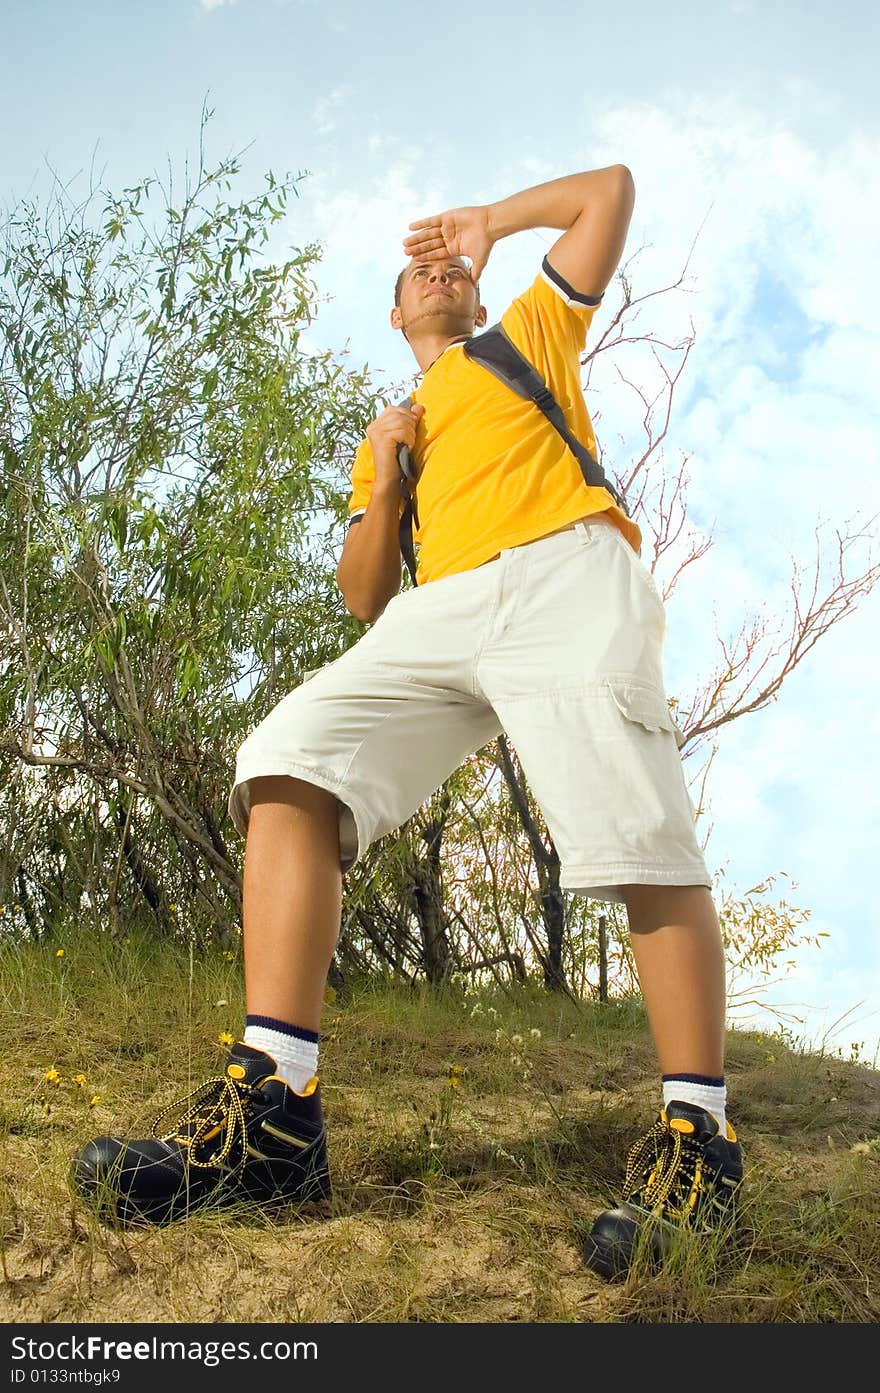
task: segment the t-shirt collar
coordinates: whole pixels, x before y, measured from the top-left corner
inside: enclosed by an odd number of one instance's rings
[[[423,378],[426,372],[430,370],[441,357],[452,348],[462,346],[462,344],[468,341],[469,336],[466,336],[447,345],[423,373],[416,375]]]

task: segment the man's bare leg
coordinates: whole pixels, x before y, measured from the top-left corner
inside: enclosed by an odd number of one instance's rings
[[[253,1048],[234,1045],[223,1079],[213,1079],[208,1094],[200,1090],[199,1116],[194,1116],[192,1093],[179,1101],[184,1137],[160,1135],[128,1143],[110,1135],[93,1138],[74,1158],[74,1179],[81,1195],[111,1221],[169,1223],[207,1202],[229,1203],[261,1201],[269,1205],[327,1198],[331,1191],[319,1085],[299,1092],[316,1074],[308,1061],[309,1047],[316,1049],[324,987],[340,924],[341,886],[337,799],[323,790],[285,775],[254,779],[245,859],[243,915],[248,1014],[268,1017],[283,1030],[264,1030],[284,1042],[289,1022],[293,1044],[304,1049],[307,1058],[286,1058],[253,1042]],[[214,1108],[212,1128],[205,1129],[203,1108]]]
[[[710,891],[702,886],[677,887],[633,886],[623,888],[636,967],[662,1074],[690,1073],[716,1077],[724,1074],[725,1004],[725,964],[719,924]]]
[[[628,913],[634,957],[662,1074],[666,1076],[662,1119],[629,1151],[622,1202],[598,1215],[582,1246],[587,1266],[610,1279],[628,1272],[645,1234],[653,1262],[665,1261],[675,1227],[686,1223],[699,1230],[715,1227],[743,1180],[742,1151],[732,1132],[714,1124],[727,1114],[724,1084],[725,968],[720,929],[710,893],[706,887],[627,886],[622,890]]]
[[[340,930],[342,897],[337,798],[320,787],[280,774],[251,780],[251,809],[246,845],[243,893],[243,920],[247,1013],[293,1023],[306,1030],[318,1032],[326,977]]]

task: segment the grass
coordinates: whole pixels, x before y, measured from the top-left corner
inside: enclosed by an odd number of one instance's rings
[[[608,1285],[581,1264],[577,1242],[600,1209],[617,1199],[626,1149],[654,1118],[659,1092],[653,1051],[640,1002],[576,1005],[536,990],[432,993],[381,983],[354,985],[324,1007],[320,1068],[335,1190],[332,1203],[269,1216],[259,1210],[207,1211],[167,1229],[115,1232],[102,1227],[71,1197],[66,1180],[70,1156],[89,1136],[108,1131],[147,1135],[158,1109],[222,1069],[227,1050],[218,1037],[239,1030],[244,1008],[240,960],[215,948],[198,955],[136,935],[122,943],[84,931],[50,944],[0,944],[0,1029],[7,1072],[0,1117],[0,1318],[7,1322],[149,1321],[520,1322],[877,1322],[880,1312],[880,1073],[865,1065],[801,1049],[779,1037],[733,1030],[727,1039],[731,1121],[743,1139],[748,1176],[736,1231],[714,1238],[682,1236],[662,1273],[638,1265],[626,1283]]]

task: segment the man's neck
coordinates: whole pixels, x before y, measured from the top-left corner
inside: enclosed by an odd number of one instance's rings
[[[418,362],[421,372],[425,373],[441,355],[445,349],[453,344],[465,342],[472,336],[467,333],[457,335],[439,335],[420,338],[414,343],[410,344],[411,349]]]

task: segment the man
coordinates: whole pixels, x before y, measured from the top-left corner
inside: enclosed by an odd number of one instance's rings
[[[630,171],[618,165],[551,181],[488,206],[459,208],[411,224],[390,322],[408,341],[422,374],[411,409],[388,407],[371,424],[353,462],[349,529],[336,574],[350,612],[372,626],[355,646],[283,699],[240,748],[228,810],[246,842],[243,914],[248,1013],[243,1041],[232,1048],[224,1078],[207,1083],[157,1120],[155,1140],[131,1142],[99,1137],[79,1153],[75,1172],[79,1189],[124,1219],[166,1221],[210,1199],[302,1200],[330,1193],[317,1074],[318,1032],[325,978],[341,924],[341,877],[377,838],[400,826],[466,758],[505,730],[513,742],[561,858],[563,889],[625,903],[637,969],[663,1076],[660,1118],[629,1154],[622,1204],[598,1216],[583,1252],[588,1265],[609,1278],[627,1271],[643,1243],[661,1260],[678,1225],[706,1228],[727,1211],[742,1173],[740,1148],[727,1124],[723,1067],[725,983],[722,944],[661,678],[664,606],[638,555],[640,532],[605,489],[587,486],[573,453],[540,412],[463,353],[463,343],[487,322],[477,283],[496,240],[536,226],[561,229],[532,286],[509,307],[501,323],[562,405],[570,431],[595,453],[595,442],[580,383],[580,357],[590,322],[622,254],[635,197]],[[418,465],[418,586],[400,593],[398,446],[410,448]]]

